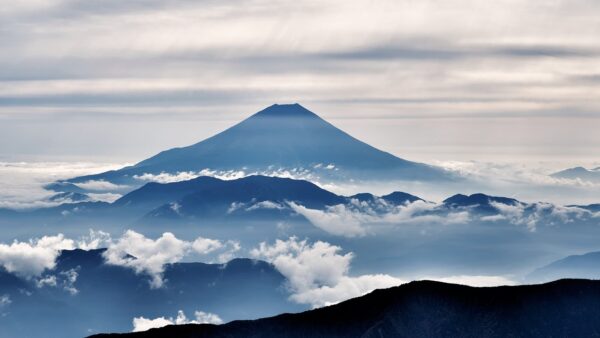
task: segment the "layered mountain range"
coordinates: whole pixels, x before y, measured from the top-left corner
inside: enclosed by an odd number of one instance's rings
[[[255,221],[284,221],[288,220],[309,223],[302,210],[328,211],[337,205],[356,213],[364,213],[376,216],[399,213],[403,210],[410,210],[411,217],[431,215],[446,216],[463,212],[472,216],[464,221],[481,220],[488,222],[504,222],[534,225],[544,218],[551,224],[569,223],[573,219],[580,221],[600,218],[597,205],[577,206],[562,206],[540,202],[528,203],[511,198],[492,196],[480,193],[468,195],[456,194],[439,203],[429,202],[420,197],[398,191],[381,196],[366,193],[344,196],[330,192],[309,181],[267,176],[253,175],[237,179],[227,180],[204,176],[185,181],[166,183],[150,182],[111,203],[87,201],[84,194],[75,192],[58,193],[52,198],[56,201],[67,201],[55,207],[17,212],[7,210],[4,220],[15,219],[28,220],[43,219],[45,223],[72,222],[92,223],[100,220],[125,226],[133,224],[175,224],[179,222],[211,223],[217,220],[226,220],[240,224]]]

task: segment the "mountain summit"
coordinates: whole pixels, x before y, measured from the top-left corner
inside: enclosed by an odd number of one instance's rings
[[[90,180],[102,179],[116,183],[126,181],[136,175],[198,171],[205,169],[216,170],[241,170],[259,173],[274,169],[297,170],[320,170],[341,179],[449,180],[449,175],[443,170],[427,165],[401,159],[358,140],[329,123],[299,104],[275,104],[253,115],[223,132],[193,145],[164,151],[133,166],[101,174],[76,178],[68,181],[74,183]]]

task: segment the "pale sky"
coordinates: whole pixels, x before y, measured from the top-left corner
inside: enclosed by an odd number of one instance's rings
[[[405,158],[427,162],[458,160],[503,161],[546,161],[574,165],[598,162],[600,135],[600,3],[596,0],[510,0],[488,1],[451,0],[335,1],[272,1],[252,0],[212,1],[172,0],[120,1],[21,0],[0,7],[0,160],[66,159],[135,162],[164,149],[195,143],[271,104],[298,102],[367,143]]]

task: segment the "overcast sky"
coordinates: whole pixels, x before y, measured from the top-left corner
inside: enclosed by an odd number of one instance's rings
[[[599,162],[600,131],[600,2],[596,0],[509,0],[487,1],[451,0],[336,1],[188,0],[100,0],[96,1],[20,0],[0,8],[0,160],[72,159],[134,162],[163,149],[194,143],[273,103],[298,102],[352,134],[380,148],[409,159],[431,162],[438,160],[538,160],[580,164]]]

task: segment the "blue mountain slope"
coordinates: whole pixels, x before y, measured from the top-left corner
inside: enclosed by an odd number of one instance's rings
[[[144,209],[147,211],[164,204],[178,200],[187,195],[200,191],[204,191],[214,189],[218,189],[223,186],[223,181],[215,178],[203,176],[192,180],[163,184],[151,182],[138,189],[130,192],[117,200],[113,203],[114,207]]]
[[[164,205],[149,213],[149,216],[175,216],[175,214],[207,218],[214,217],[224,217],[232,214],[231,206],[240,205],[247,209],[258,211],[262,209],[267,209],[269,214],[283,216],[288,215],[290,211],[282,213],[273,203],[284,204],[288,202],[294,202],[310,208],[321,209],[331,205],[344,204],[347,199],[320,188],[314,184],[307,181],[273,177],[259,176],[250,176],[235,180],[216,180],[198,187],[193,193],[185,195],[180,199]],[[266,201],[271,204],[259,204]],[[251,217],[246,212],[244,217]]]
[[[69,202],[74,203],[88,201],[90,198],[86,195],[81,193],[71,192],[60,192],[50,197],[48,200],[52,202],[67,203]]]
[[[385,200],[386,202],[391,203],[397,205],[415,202],[416,201],[424,201],[422,198],[403,192],[396,191],[387,195],[382,196],[381,198]]]
[[[547,281],[559,278],[581,278],[600,279],[600,252],[592,252],[581,255],[574,255],[558,260],[536,270],[527,276],[527,280],[534,282]]]
[[[468,207],[476,211],[484,213],[496,213],[498,210],[491,203],[495,203],[514,206],[522,203],[515,199],[504,197],[491,196],[479,193],[469,195],[457,194],[450,197],[443,201],[444,206],[450,209],[463,208]]]
[[[380,197],[369,193],[359,193],[348,197],[348,199],[352,200],[357,200],[360,202],[375,202],[378,198],[392,205],[400,205],[414,202],[418,200],[424,200],[414,195],[402,192],[394,192],[387,195],[381,196]]]
[[[260,171],[272,168],[302,168],[309,169],[330,164],[335,165],[335,177],[341,178],[377,179],[388,178],[411,180],[446,180],[454,178],[442,169],[401,159],[358,140],[332,125],[298,104],[273,105],[255,114],[236,125],[212,137],[190,146],[164,151],[133,166],[114,171],[71,179],[67,182],[81,182],[89,180],[107,180],[112,182],[131,183],[133,176],[148,173],[157,174],[163,172],[173,173],[187,171],[198,171],[209,168],[215,170],[233,170]]]

